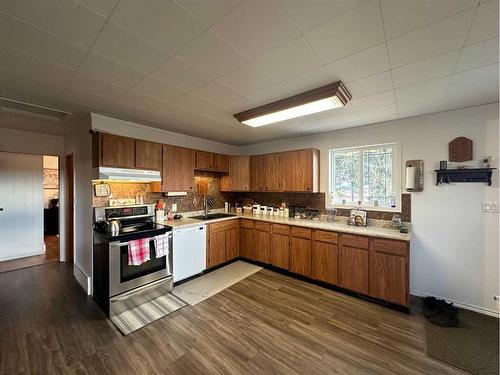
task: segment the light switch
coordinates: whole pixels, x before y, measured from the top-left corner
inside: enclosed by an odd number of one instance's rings
[[[178,204],[174,203],[172,205],[172,212],[177,212],[177,205]]]
[[[482,204],[482,211],[486,213],[498,213],[499,211],[498,206],[498,202],[496,201],[483,201]]]

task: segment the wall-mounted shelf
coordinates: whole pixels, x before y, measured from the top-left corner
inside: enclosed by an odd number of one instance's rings
[[[497,168],[469,168],[467,169],[457,169],[439,170],[435,170],[437,173],[436,185],[439,185],[440,183],[465,182],[486,182],[490,187],[492,172]]]

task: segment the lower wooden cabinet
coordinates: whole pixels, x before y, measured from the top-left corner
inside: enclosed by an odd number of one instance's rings
[[[308,239],[295,237],[291,237],[290,242],[290,264],[289,269],[291,272],[310,277],[311,275],[311,262],[312,244],[312,240]]]
[[[339,264],[339,285],[344,288],[364,294],[368,294],[369,290],[369,237],[349,235],[341,234],[340,237]]]
[[[259,230],[255,229],[254,236],[255,258],[255,260],[265,263],[270,264],[269,257],[269,232],[267,231]]]
[[[239,229],[239,220],[231,220],[217,223],[209,224],[208,228],[207,255],[207,268],[211,268],[238,257],[239,255],[239,243],[240,245],[239,236],[240,236]]]
[[[407,243],[400,241],[396,241],[381,239],[374,239],[372,245],[372,251],[370,255],[370,269],[369,292],[370,296],[401,305],[408,306],[409,302],[408,267],[409,251]]]
[[[252,260],[256,258],[253,244],[254,230],[255,229],[251,228],[240,226],[240,253],[241,257]]]
[[[312,249],[312,278],[332,284],[338,284],[338,245],[330,242],[319,241],[315,239]]]
[[[288,270],[289,269],[290,247],[290,242],[289,235],[282,234],[273,232],[271,235],[270,260],[270,264],[277,267]]]

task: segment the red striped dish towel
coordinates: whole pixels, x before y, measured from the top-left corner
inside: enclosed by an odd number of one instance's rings
[[[156,255],[157,259],[163,256],[168,256],[169,250],[169,235],[167,234],[162,234],[164,235],[155,236],[154,240]]]
[[[128,265],[140,265],[150,260],[150,254],[149,237],[140,239],[129,241],[128,250]]]

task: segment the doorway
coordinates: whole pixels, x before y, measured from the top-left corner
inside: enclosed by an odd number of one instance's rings
[[[60,258],[59,221],[59,197],[60,193],[59,184],[59,158],[55,156],[49,156],[43,155],[43,181],[44,203],[44,234],[45,256],[48,262],[49,261]]]
[[[66,262],[73,262],[74,258],[73,253],[74,255],[74,159],[73,154],[65,155],[65,206],[66,212],[65,219],[66,217],[65,228],[65,258]]]

